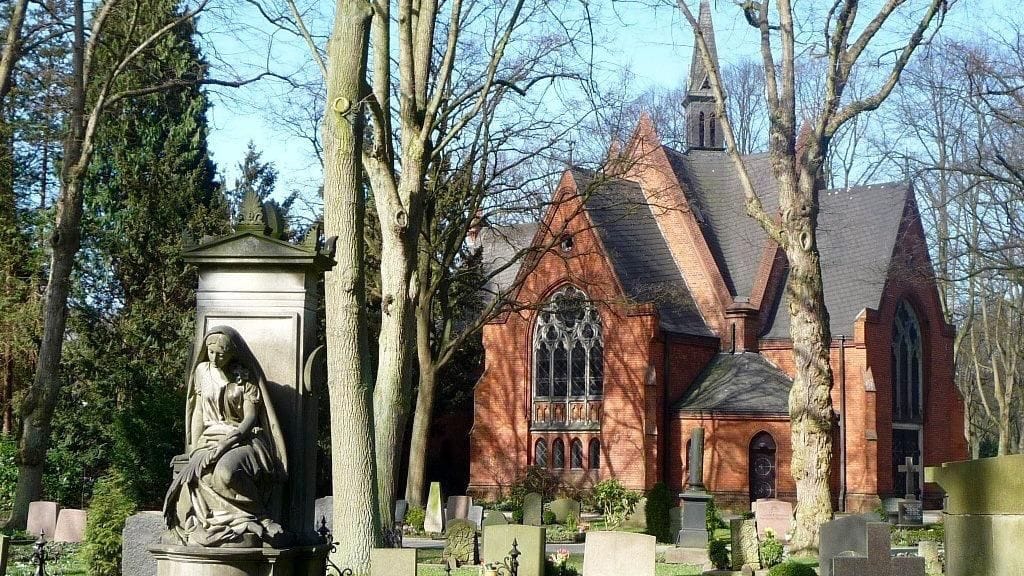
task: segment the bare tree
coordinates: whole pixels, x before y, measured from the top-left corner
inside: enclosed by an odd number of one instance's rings
[[[792,549],[798,554],[812,554],[817,550],[819,524],[829,520],[833,514],[829,480],[833,451],[831,435],[834,421],[830,395],[834,379],[828,357],[831,339],[825,305],[817,239],[818,193],[823,185],[823,169],[832,139],[841,127],[861,113],[876,109],[888,97],[908,62],[929,31],[940,23],[947,7],[946,0],[929,0],[921,8],[902,0],[887,0],[865,24],[858,23],[860,4],[857,0],[838,0],[830,4],[822,21],[814,24],[824,36],[820,47],[827,63],[821,107],[799,126],[796,111],[798,21],[802,25],[812,20],[811,14],[796,14],[791,0],[779,0],[773,8],[769,2],[746,1],[741,6],[745,20],[758,30],[769,112],[769,151],[773,173],[777,181],[781,219],[765,211],[743,163],[725,103],[725,87],[699,23],[684,0],[677,0],[677,4],[695,34],[699,51],[716,101],[716,112],[722,121],[727,149],[739,173],[746,197],[747,211],[784,252],[790,265],[785,290],[788,301],[796,373],[789,400],[793,450],[791,467],[798,491]],[[913,10],[914,26],[905,43],[894,51],[874,90],[857,99],[845,92],[858,61],[865,56],[882,27],[899,12],[901,18]],[[710,6],[702,0],[701,10],[710,19]]]

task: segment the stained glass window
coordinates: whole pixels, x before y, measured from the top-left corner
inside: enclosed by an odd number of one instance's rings
[[[581,440],[577,438],[572,440],[570,447],[570,467],[573,469],[583,469],[583,449]]]
[[[552,467],[556,469],[561,469],[565,467],[564,456],[565,458],[564,449],[564,442],[560,439],[555,439],[552,444]]]
[[[905,300],[898,306],[894,321],[892,337],[892,368],[891,372],[893,417],[894,421],[913,422],[920,421],[923,415],[922,400],[923,381],[922,370],[922,342],[920,326],[914,311]]]
[[[545,399],[568,399],[584,400],[602,396],[603,391],[603,341],[601,319],[597,310],[583,292],[571,286],[567,286],[556,293],[538,315],[534,339],[534,396]]]
[[[596,437],[589,442],[589,468],[592,470],[596,470],[600,468],[600,442]]]
[[[544,439],[539,439],[535,442],[534,449],[534,465],[541,467],[547,467],[547,445]]]

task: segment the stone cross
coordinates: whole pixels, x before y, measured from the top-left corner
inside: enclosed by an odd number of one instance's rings
[[[898,466],[898,471],[905,474],[905,491],[906,489],[905,499],[911,500],[916,498],[915,493],[917,487],[916,476],[921,470],[921,465],[915,465],[913,457],[907,456],[905,459],[905,463]]]
[[[893,557],[890,550],[891,534],[888,523],[872,522],[867,524],[866,530],[867,542],[867,555],[841,555],[832,559],[832,576],[925,576],[925,563],[924,558],[917,556],[903,556]]]

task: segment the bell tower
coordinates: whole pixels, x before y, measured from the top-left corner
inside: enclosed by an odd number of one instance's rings
[[[686,110],[686,136],[688,149],[724,150],[724,141],[721,124],[716,114],[714,97],[706,67],[701,57],[695,34],[693,55],[690,68],[689,81],[683,104]],[[698,26],[707,44],[711,59],[719,70],[714,30],[711,16],[709,0],[702,0],[699,7]]]

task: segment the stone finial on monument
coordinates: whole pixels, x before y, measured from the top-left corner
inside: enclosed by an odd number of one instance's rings
[[[682,526],[676,536],[676,546],[690,548],[706,548],[708,543],[706,520],[707,503],[712,497],[704,490],[703,479],[703,458],[704,428],[694,428],[691,438],[689,458],[688,462],[689,474],[688,489],[680,495],[683,511]]]
[[[165,500],[164,513],[169,529],[161,544],[150,547],[163,576],[193,574],[198,568],[241,574],[289,572],[298,576],[322,572],[328,547],[314,530],[318,394],[323,389],[324,355],[317,336],[318,282],[322,273],[334,265],[331,240],[322,244],[314,231],[312,241],[300,245],[285,241],[286,229],[279,213],[250,192],[244,199],[235,232],[186,247],[182,259],[197,266],[199,281],[196,299],[195,355],[181,378],[187,382],[185,454],[174,458],[175,476]]]

